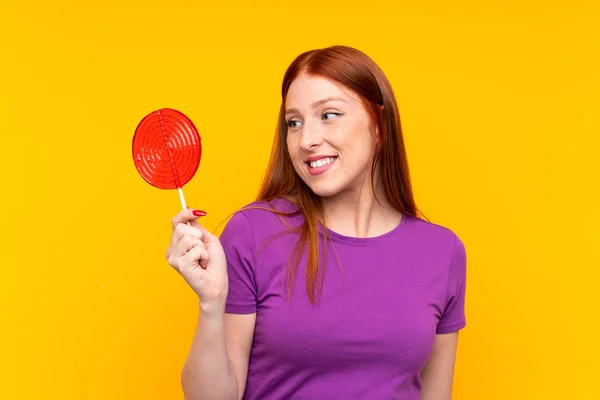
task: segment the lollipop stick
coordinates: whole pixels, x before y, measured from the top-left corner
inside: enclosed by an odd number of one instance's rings
[[[183,192],[181,188],[176,189],[178,190],[180,200],[182,208],[183,210],[187,209],[187,207],[185,199]]]
[[[178,191],[181,204],[181,205],[184,210],[188,208],[187,207],[185,199],[183,192],[181,188],[177,188]],[[191,221],[190,223],[188,220],[187,225],[191,226]]]

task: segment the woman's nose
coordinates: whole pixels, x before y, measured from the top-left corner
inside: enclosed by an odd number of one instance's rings
[[[301,147],[305,150],[311,150],[318,146],[322,142],[323,138],[322,133],[318,127],[311,126],[307,124],[302,128]]]

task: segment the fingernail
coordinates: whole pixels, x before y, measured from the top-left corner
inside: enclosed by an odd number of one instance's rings
[[[194,210],[193,213],[194,216],[201,217],[205,216],[208,214],[204,211],[200,210]]]

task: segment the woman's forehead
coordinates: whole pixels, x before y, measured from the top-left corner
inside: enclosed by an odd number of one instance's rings
[[[331,79],[325,77],[305,74],[301,74],[290,85],[286,98],[286,108],[309,105],[322,100],[329,98],[333,100],[338,99],[350,104],[360,102],[358,95],[349,89]]]

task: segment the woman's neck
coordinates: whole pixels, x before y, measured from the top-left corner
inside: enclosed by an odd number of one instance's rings
[[[377,199],[371,188],[370,182],[365,182],[362,190],[347,190],[331,197],[322,198],[322,202],[326,226],[335,232],[345,236],[366,238],[379,236],[393,230],[400,222],[402,215],[390,202],[381,185],[376,185]]]

